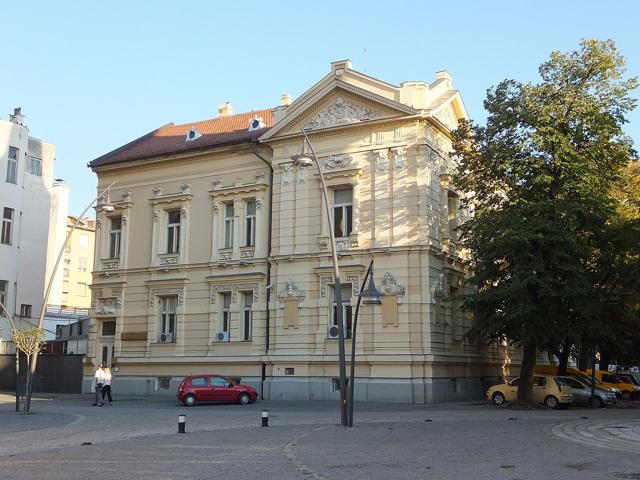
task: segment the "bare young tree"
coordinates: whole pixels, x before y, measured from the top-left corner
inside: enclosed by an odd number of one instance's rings
[[[21,330],[13,327],[12,331],[13,340],[17,350],[21,351],[26,355],[27,361],[27,376],[26,381],[27,389],[31,388],[32,375],[30,365],[31,361],[33,355],[37,355],[41,350],[44,343],[44,328],[31,327]],[[30,396],[24,404],[23,414],[30,412]]]

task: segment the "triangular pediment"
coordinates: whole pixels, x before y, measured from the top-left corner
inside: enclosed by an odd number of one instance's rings
[[[333,80],[301,105],[292,104],[290,108],[294,107],[271,129],[261,139],[262,141],[299,133],[303,128],[307,131],[313,131],[339,127],[345,127],[375,121],[417,114],[415,109],[355,86],[337,80]]]

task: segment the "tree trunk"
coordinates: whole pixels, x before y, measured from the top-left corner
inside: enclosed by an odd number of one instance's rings
[[[558,373],[560,375],[564,375],[566,374],[568,362],[573,344],[573,342],[568,339],[564,341],[562,352],[559,352],[558,358],[559,360]]]
[[[582,345],[579,352],[578,363],[578,369],[582,371],[586,371],[589,367],[591,360],[591,354],[589,349]]]
[[[610,363],[611,357],[610,351],[605,349],[601,349],[600,351],[599,370],[608,370],[608,367]]]
[[[518,388],[517,399],[518,402],[527,403],[531,403],[533,400],[533,385],[534,373],[536,362],[536,342],[530,341],[523,344],[523,354],[520,378],[520,383]]]

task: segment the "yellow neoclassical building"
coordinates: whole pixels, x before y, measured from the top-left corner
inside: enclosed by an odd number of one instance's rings
[[[501,372],[502,360],[498,349],[470,343],[463,336],[472,319],[460,311],[457,296],[463,292],[464,254],[456,240],[455,227],[462,221],[458,193],[451,183],[450,133],[467,112],[448,72],[438,72],[434,82],[404,82],[398,87],[353,70],[350,61],[333,62],[329,73],[294,102],[285,94],[276,108],[234,115],[229,104],[222,105],[216,119],[180,125],[168,124],[89,163],[98,176],[100,191],[115,181],[107,200],[114,210],[98,204],[92,300],[92,322],[84,388],[89,389],[95,363],[110,362],[117,372],[118,391],[134,393],[174,392],[185,374],[220,373],[242,378],[269,399],[337,399],[339,395],[335,305],[329,227],[335,232],[340,267],[347,352],[350,348],[355,301],[369,262],[374,260],[374,279],[382,295],[382,304],[361,308],[358,322],[355,400],[367,401],[432,402],[478,397]],[[290,157],[302,148],[302,128],[309,134],[328,187],[333,225],[327,223],[318,174],[295,165]]]

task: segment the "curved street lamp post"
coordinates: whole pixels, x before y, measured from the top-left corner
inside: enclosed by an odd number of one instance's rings
[[[329,203],[326,183],[316,155],[304,129],[301,129],[304,139],[301,153],[292,155],[291,158],[296,166],[303,167],[310,167],[315,164],[318,172],[323,196],[326,209],[327,221],[329,224],[330,242],[334,273],[334,284],[338,333],[338,351],[340,392],[341,420],[341,426],[348,426],[347,392],[346,385],[346,372],[345,349],[344,340],[345,336],[341,294],[340,277],[335,242],[335,236],[332,221],[332,212]],[[311,154],[305,153],[305,141],[312,153]]]
[[[64,252],[72,234],[87,212],[92,206],[96,202],[103,196],[108,193],[110,189],[116,182],[114,181],[108,186],[91,201],[79,216],[74,224],[68,232],[62,245],[59,252],[48,282],[40,312],[38,322],[38,328],[43,329],[44,317],[46,312],[46,308],[58,267],[62,259]],[[30,407],[31,399],[38,355],[37,351],[31,358],[29,376],[30,381],[26,387],[27,400],[26,409],[28,413]],[[114,212],[114,207],[109,202],[101,206],[103,210],[109,212]]]

